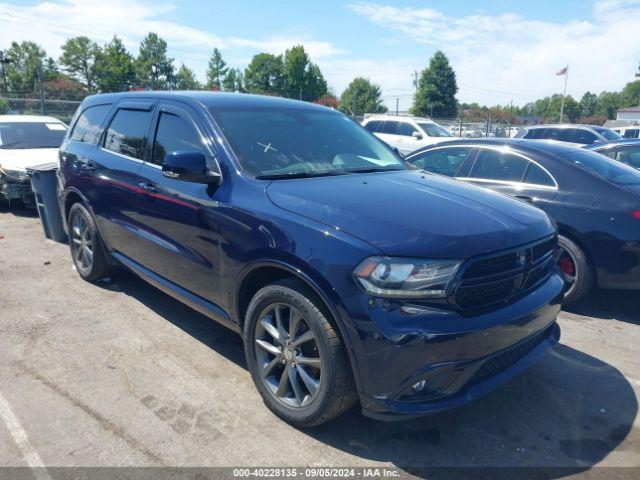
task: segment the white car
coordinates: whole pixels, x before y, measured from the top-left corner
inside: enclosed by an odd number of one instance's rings
[[[26,205],[33,204],[33,195],[26,169],[30,167],[58,161],[58,149],[62,142],[68,126],[56,118],[44,116],[16,115],[0,115],[0,197],[9,201],[20,200]]]
[[[619,134],[622,138],[627,139],[640,139],[640,126],[631,126],[627,127],[618,127],[611,129]]]
[[[392,147],[397,149],[401,155],[406,155],[420,148],[446,140],[450,140],[453,136],[451,132],[429,119],[421,117],[411,117],[388,115],[374,115],[366,118],[362,123],[364,127],[383,141]]]

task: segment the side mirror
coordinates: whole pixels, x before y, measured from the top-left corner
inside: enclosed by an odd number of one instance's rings
[[[423,137],[419,132],[415,131],[412,133],[412,137],[418,140],[421,140]]]
[[[177,151],[168,153],[165,157],[162,167],[163,177],[174,179],[195,183],[212,184],[218,184],[221,176],[218,173],[212,172],[208,169],[205,155],[201,151],[189,150],[184,151]]]

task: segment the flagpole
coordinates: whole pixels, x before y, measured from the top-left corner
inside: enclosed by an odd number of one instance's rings
[[[565,100],[568,76],[568,65],[567,65],[565,73],[565,77],[563,93],[562,97],[561,104],[560,118],[559,123],[562,123],[564,107]]]

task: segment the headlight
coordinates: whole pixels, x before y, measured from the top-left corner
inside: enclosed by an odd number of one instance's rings
[[[0,170],[4,175],[10,179],[12,179],[20,182],[25,181],[28,177],[27,173],[24,171],[5,169],[0,166]]]
[[[459,267],[462,262],[450,260],[434,260],[380,257],[371,257],[366,259],[355,269],[353,274],[356,281],[366,292],[373,296],[391,298],[419,299],[424,298],[442,298],[446,296],[448,288]]]

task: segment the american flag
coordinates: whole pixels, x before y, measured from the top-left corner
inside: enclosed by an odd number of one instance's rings
[[[568,64],[567,66],[556,72],[556,76],[559,76],[566,75],[568,70]]]

